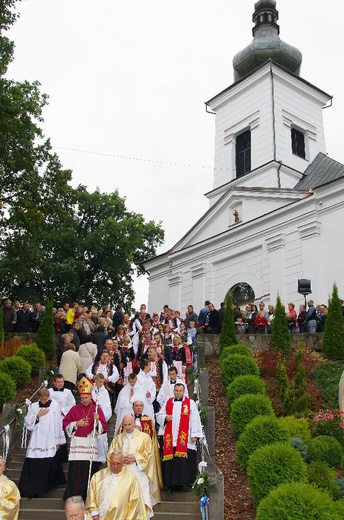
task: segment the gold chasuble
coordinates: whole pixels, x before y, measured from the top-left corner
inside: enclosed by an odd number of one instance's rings
[[[18,489],[16,485],[3,474],[0,478],[0,517],[3,520],[18,520],[20,498],[20,494]]]
[[[128,465],[128,469],[136,474],[141,486],[143,492],[148,513],[147,512],[147,517],[149,514],[148,508],[153,506],[161,501],[160,491],[156,467],[155,458],[153,454],[152,443],[151,439],[148,434],[141,432],[136,428],[131,435],[123,432],[115,437],[112,442],[108,454],[108,459],[111,452],[118,450],[123,451],[124,454],[129,453],[134,455],[136,462],[144,469],[149,481],[149,490],[145,490],[145,486],[141,480],[141,472],[137,470],[136,464]],[[147,493],[148,491],[151,499],[151,505],[148,500]]]
[[[117,474],[111,473],[109,469],[103,469],[94,474],[91,480],[90,487],[86,502],[86,508],[89,513],[96,511],[99,513],[99,520],[147,520],[147,515],[142,493],[136,477],[124,466],[121,472]]]

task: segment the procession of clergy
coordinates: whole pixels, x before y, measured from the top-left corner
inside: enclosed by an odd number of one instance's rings
[[[51,488],[65,484],[66,518],[77,518],[75,511],[80,511],[80,519],[89,518],[96,520],[145,520],[152,517],[154,505],[160,502],[160,490],[164,489],[169,493],[187,490],[195,480],[196,470],[197,441],[202,438],[202,428],[198,410],[194,401],[189,398],[185,379],[179,379],[176,366],[171,365],[165,372],[165,378],[158,378],[150,360],[143,359],[140,364],[140,372],[130,374],[114,402],[113,390],[119,378],[118,372],[114,366],[110,376],[108,364],[100,362],[91,367],[77,383],[81,402],[77,405],[72,391],[64,387],[64,379],[62,373],[55,376],[52,389],[43,388],[38,392],[39,400],[29,405],[24,427],[31,433],[26,455],[19,482],[19,492],[14,483],[2,475],[5,468],[4,460],[0,459],[0,520],[18,520],[20,495],[30,499],[45,495]],[[114,436],[108,448],[108,422],[112,416],[114,406],[116,421]],[[69,464],[67,480],[61,465],[68,460]],[[67,454],[66,434],[71,439],[69,454]]]

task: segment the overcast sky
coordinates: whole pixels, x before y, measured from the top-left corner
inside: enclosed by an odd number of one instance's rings
[[[91,192],[98,187],[103,192],[111,192],[118,188],[120,195],[126,197],[128,209],[143,214],[146,220],[162,221],[166,239],[158,254],[173,246],[208,208],[207,199],[202,195],[213,187],[214,116],[206,113],[204,103],[233,82],[232,61],[234,55],[252,41],[252,17],[254,2],[250,0],[174,0],[24,0],[16,5],[21,15],[10,34],[16,45],[14,61],[10,67],[8,76],[16,80],[38,80],[50,98],[49,105],[45,110],[44,130],[65,167],[73,170],[73,185],[85,184]],[[341,128],[344,112],[344,77],[342,64],[344,3],[340,0],[327,3],[319,0],[278,0],[280,38],[299,48],[303,55],[301,77],[334,96],[333,107],[324,111],[327,152],[332,157],[344,163],[343,132]],[[148,284],[143,276],[134,282],[137,293],[135,306],[147,301]]]

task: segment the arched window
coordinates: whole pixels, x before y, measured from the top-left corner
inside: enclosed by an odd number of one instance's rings
[[[240,306],[249,303],[253,302],[255,298],[255,294],[251,286],[248,284],[244,282],[239,282],[239,283],[233,286],[229,291],[231,293],[233,302]]]

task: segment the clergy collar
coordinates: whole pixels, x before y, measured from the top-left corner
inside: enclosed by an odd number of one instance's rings
[[[44,404],[39,401],[38,402],[40,408],[48,408],[50,405],[52,401],[50,399]]]
[[[141,418],[142,416],[142,414],[134,414],[134,418]]]
[[[182,402],[183,400],[183,398],[174,398],[174,402]]]
[[[174,384],[173,385],[177,383],[176,379],[175,381],[170,380],[170,384]]]
[[[58,391],[63,392],[64,391],[64,387],[60,388],[61,389],[54,387],[53,386],[53,391]]]

